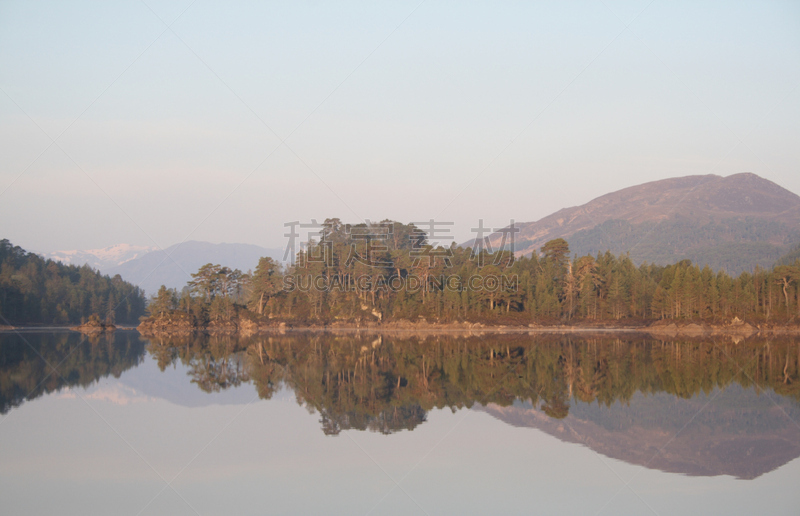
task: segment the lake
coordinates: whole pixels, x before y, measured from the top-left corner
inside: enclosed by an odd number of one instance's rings
[[[514,514],[749,514],[787,515],[800,513],[800,340],[788,338],[767,340],[665,341],[636,336],[492,335],[402,335],[295,333],[241,337],[199,336],[149,340],[130,330],[88,338],[73,332],[0,332],[0,491],[4,514],[146,515],[315,514],[369,515]]]

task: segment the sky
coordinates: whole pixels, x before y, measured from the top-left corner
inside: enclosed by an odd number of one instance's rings
[[[346,222],[382,220],[450,222],[455,242],[467,241],[481,218],[489,228],[535,219],[627,186],[675,176],[753,172],[800,194],[800,2],[706,2],[628,1],[464,3],[448,1],[350,2],[234,2],[133,0],[116,2],[0,2],[0,236],[30,250],[92,249],[123,243],[164,248],[188,240],[247,243],[283,248],[287,222],[337,217]]]

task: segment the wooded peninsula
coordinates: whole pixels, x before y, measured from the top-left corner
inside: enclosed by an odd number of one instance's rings
[[[145,312],[146,302],[144,292],[136,286],[123,280],[119,275],[110,278],[86,265],[81,266],[67,265],[38,256],[10,243],[6,238],[0,241],[0,326],[23,325],[58,325],[81,324],[91,319],[99,324],[137,324]]]

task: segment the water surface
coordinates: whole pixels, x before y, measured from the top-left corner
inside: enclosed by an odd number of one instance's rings
[[[800,501],[796,486],[800,476],[800,345],[794,340],[693,342],[552,336],[498,335],[489,337],[290,334],[251,338],[205,337],[148,340],[131,331],[88,339],[76,333],[0,333],[0,494],[6,514],[430,514],[797,514]]]

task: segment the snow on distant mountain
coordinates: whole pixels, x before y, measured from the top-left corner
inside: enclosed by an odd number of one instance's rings
[[[119,244],[99,249],[81,250],[73,250],[57,251],[50,253],[39,253],[44,257],[70,265],[81,266],[85,264],[102,272],[107,269],[119,266],[129,261],[140,257],[150,252],[157,250],[157,247],[142,246],[138,246],[127,244]]]
[[[164,249],[126,244],[120,244],[100,249],[58,251],[50,253],[37,253],[41,256],[67,264],[80,266],[86,264],[109,276],[120,274],[123,279],[139,286],[149,295],[154,294],[162,284],[180,290],[191,279],[190,274],[195,272],[205,263],[214,263],[246,271],[255,269],[260,257],[271,257],[278,261],[282,260],[284,250],[277,248],[266,248],[249,244],[214,244],[206,242],[188,241]]]

